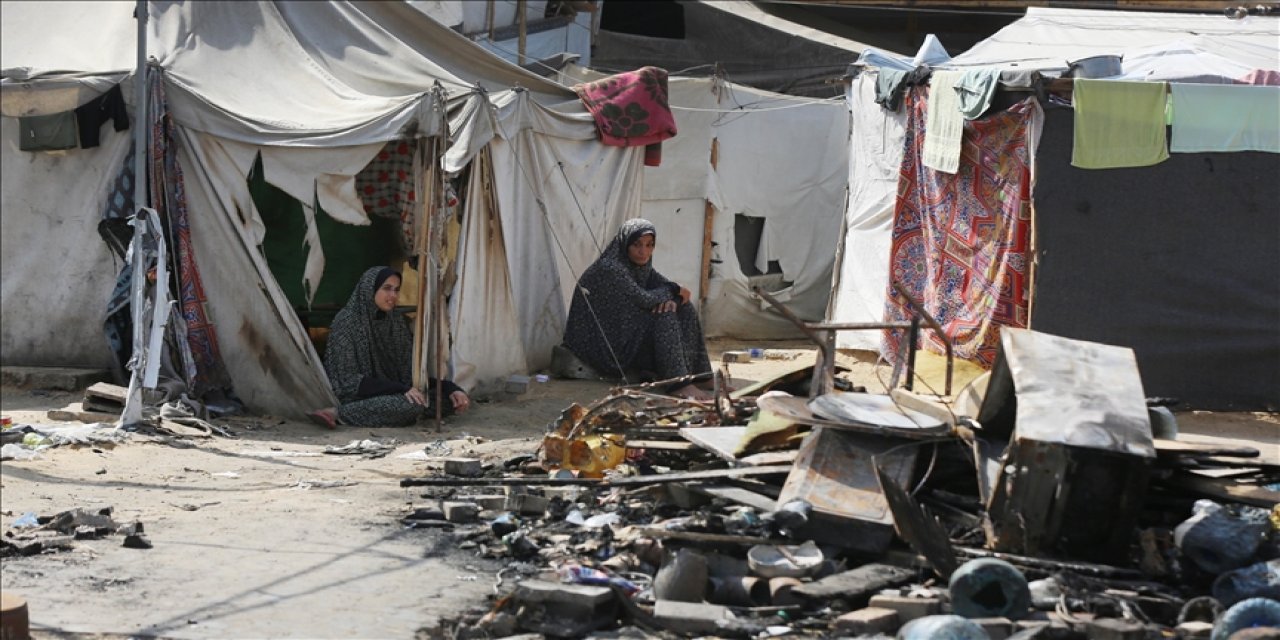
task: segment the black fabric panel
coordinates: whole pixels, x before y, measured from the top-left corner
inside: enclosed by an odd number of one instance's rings
[[[1178,407],[1223,410],[1280,410],[1280,155],[1254,152],[1178,154],[1153,167],[1086,171],[1069,166],[1073,143],[1073,111],[1050,107],[1037,157],[1038,167],[1034,195],[1039,253],[1031,328],[1062,336],[1134,348],[1147,396],[1171,396],[1183,401]]]

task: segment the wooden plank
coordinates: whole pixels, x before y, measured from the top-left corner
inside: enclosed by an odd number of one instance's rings
[[[688,427],[679,429],[680,436],[697,446],[732,464],[738,459],[734,452],[742,442],[747,430],[746,426],[724,426],[720,427]]]
[[[638,527],[633,530],[640,535],[659,539],[676,540],[694,543],[703,543],[720,545],[725,544],[731,544],[744,546],[767,545],[781,545],[792,544],[792,541],[781,539],[772,539],[724,534],[715,534],[669,530],[659,527]]]
[[[651,440],[628,440],[626,443],[626,449],[644,449],[663,450],[687,452],[694,451],[700,449],[695,445],[689,442],[675,441]]]
[[[113,403],[123,406],[126,400],[128,392],[127,388],[107,383],[101,382],[90,386],[85,391],[84,396],[86,400],[96,400],[102,403],[108,404]]]
[[[618,486],[639,486],[690,481],[709,480],[756,476],[784,475],[790,472],[791,466],[771,466],[722,469],[640,476],[623,477],[603,480],[580,478],[555,478],[547,476],[529,477],[473,478],[442,477],[404,478],[399,482],[401,487],[418,486],[521,486],[544,485],[592,485],[605,487]]]
[[[690,484],[687,488],[701,494],[725,499],[757,509],[763,512],[771,512],[777,510],[777,502],[771,498],[740,487],[717,484]]]
[[[1157,454],[1172,456],[1234,457],[1247,458],[1255,458],[1260,456],[1260,451],[1254,447],[1244,446],[1229,447],[1205,443],[1162,439],[1153,440]]]
[[[740,466],[757,466],[790,465],[794,463],[798,456],[798,449],[790,449],[792,450],[771,451],[754,454],[740,458],[736,463]]]
[[[1268,490],[1259,486],[1239,484],[1228,478],[1210,478],[1192,474],[1176,474],[1164,481],[1166,484],[1198,494],[1222,500],[1235,502],[1269,509],[1280,502],[1280,492]]]
[[[81,422],[85,423],[114,422],[120,419],[119,413],[113,413],[86,411],[62,410],[49,410],[46,415],[49,420],[60,422]]]

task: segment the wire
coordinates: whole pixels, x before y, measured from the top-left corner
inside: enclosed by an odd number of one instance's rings
[[[685,107],[674,105],[669,105],[669,109],[696,112],[723,113],[743,113],[772,111],[825,104],[834,104],[845,101],[843,97],[838,98],[834,98],[803,102],[775,107],[749,108],[745,105],[736,108],[724,109],[689,107]]]
[[[577,284],[580,280],[580,275],[574,270],[573,265],[554,228],[550,223],[549,215],[544,201],[537,193],[538,189],[515,149],[515,140],[508,134],[502,122],[498,119],[497,124],[506,140],[511,141],[513,152],[512,156],[525,179],[535,191],[534,199],[542,215],[547,228],[561,255],[575,280],[575,290],[579,293],[604,341],[606,346],[624,384],[630,384],[595,310],[589,299],[589,291]],[[595,235],[588,223],[588,231]]]

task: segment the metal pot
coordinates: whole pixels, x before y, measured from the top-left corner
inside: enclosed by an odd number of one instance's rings
[[[1094,78],[1104,78],[1116,76],[1122,74],[1122,55],[1099,55],[1068,62],[1068,68],[1063,77]]]

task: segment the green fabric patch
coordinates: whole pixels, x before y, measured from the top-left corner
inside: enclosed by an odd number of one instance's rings
[[[304,243],[306,227],[302,203],[265,180],[260,156],[256,161],[248,179],[250,193],[266,227],[262,250],[272,273],[293,307],[304,315],[310,327],[327,327],[338,310],[345,304],[362,273],[371,266],[393,264],[401,259],[398,237],[400,221],[374,217],[368,226],[349,225],[335,220],[318,208],[316,214],[316,224],[326,263],[309,312],[302,280],[308,251]]]

